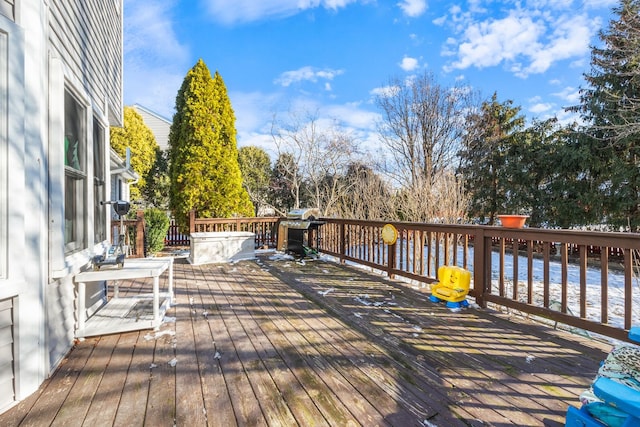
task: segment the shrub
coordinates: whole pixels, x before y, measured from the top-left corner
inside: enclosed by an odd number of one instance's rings
[[[164,242],[169,226],[169,219],[165,212],[156,208],[150,208],[144,211],[145,225],[145,231],[147,247],[147,252],[150,254],[154,254],[162,250],[164,246]]]

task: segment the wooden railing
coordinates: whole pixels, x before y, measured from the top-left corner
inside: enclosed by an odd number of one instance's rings
[[[274,248],[276,244],[277,226],[282,217],[248,217],[226,218],[198,218],[195,211],[191,211],[189,223],[190,225],[190,233],[199,232],[245,231],[255,233],[256,237],[256,248]]]
[[[144,212],[141,210],[136,212],[136,219],[122,221],[127,231],[125,238],[125,242],[128,246],[129,253],[127,256],[134,258],[141,258],[145,257],[145,233]],[[113,219],[111,223],[112,242],[116,242],[120,232],[120,220]]]
[[[180,228],[176,221],[172,218],[170,221],[169,227],[166,235],[164,241],[165,246],[190,246],[190,238],[188,233],[183,233]]]
[[[400,236],[394,245],[388,246],[381,240],[381,230],[385,222],[324,218],[327,224],[319,228],[319,250],[342,260],[365,265],[385,272],[391,276],[400,276],[425,284],[435,282],[439,265],[457,265],[471,270],[473,279],[471,295],[481,307],[493,305],[562,323],[569,326],[627,341],[627,332],[634,323],[640,324],[640,285],[634,285],[638,266],[635,260],[640,248],[640,234],[587,232],[525,228],[517,229],[489,226],[448,225],[393,222]]]

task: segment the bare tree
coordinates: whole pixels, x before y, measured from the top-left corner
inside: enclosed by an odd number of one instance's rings
[[[306,112],[302,114],[290,113],[286,122],[274,122],[272,128],[272,136],[278,151],[279,155],[287,155],[291,160],[290,167],[293,171],[282,175],[291,180],[290,185],[296,191],[292,194],[296,198],[295,207],[300,207],[301,200],[306,199],[326,215],[334,211],[334,206],[345,191],[350,182],[343,180],[349,166],[357,156],[358,147],[355,139],[348,133],[339,127],[335,121],[326,123],[318,119],[317,114],[310,114]]]
[[[438,189],[434,187],[437,180],[447,176],[455,168],[456,158],[465,129],[464,119],[468,112],[473,109],[476,96],[474,92],[465,87],[444,87],[438,84],[430,73],[425,73],[410,80],[391,79],[387,90],[375,99],[382,112],[382,119],[378,127],[381,140],[391,160],[386,172],[398,183],[400,199],[407,216],[403,219],[418,221],[431,221],[444,202],[440,198]]]
[[[369,166],[370,161],[366,163],[360,163],[351,165],[345,178],[348,182],[347,190],[336,206],[335,212],[337,216],[345,218],[368,220],[389,220],[398,219],[395,211],[393,190],[387,182]]]

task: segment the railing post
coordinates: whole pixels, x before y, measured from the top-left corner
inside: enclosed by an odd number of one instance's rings
[[[196,211],[197,210],[193,209],[189,211],[189,232],[190,234],[196,231],[195,229]]]
[[[346,247],[346,229],[345,231],[346,224],[343,222],[340,223],[339,234],[339,252],[341,265],[345,263]]]
[[[144,210],[137,210],[136,215],[136,247],[135,252],[137,256],[143,258],[146,256],[145,249],[145,229]]]
[[[393,269],[395,268],[396,248],[397,240],[396,242],[390,245],[388,245],[388,258],[387,273],[389,278],[392,279],[396,276],[393,273]]]
[[[491,290],[491,244],[487,245],[487,240],[485,236],[483,228],[477,228],[474,238],[474,289],[476,292],[476,302],[481,308],[486,308],[485,296],[489,294]]]

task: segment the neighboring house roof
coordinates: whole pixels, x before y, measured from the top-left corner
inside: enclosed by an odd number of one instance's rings
[[[167,150],[168,148],[170,126],[172,122],[158,113],[151,110],[138,104],[133,105],[133,107],[142,117],[146,125],[152,132],[161,150]]]

